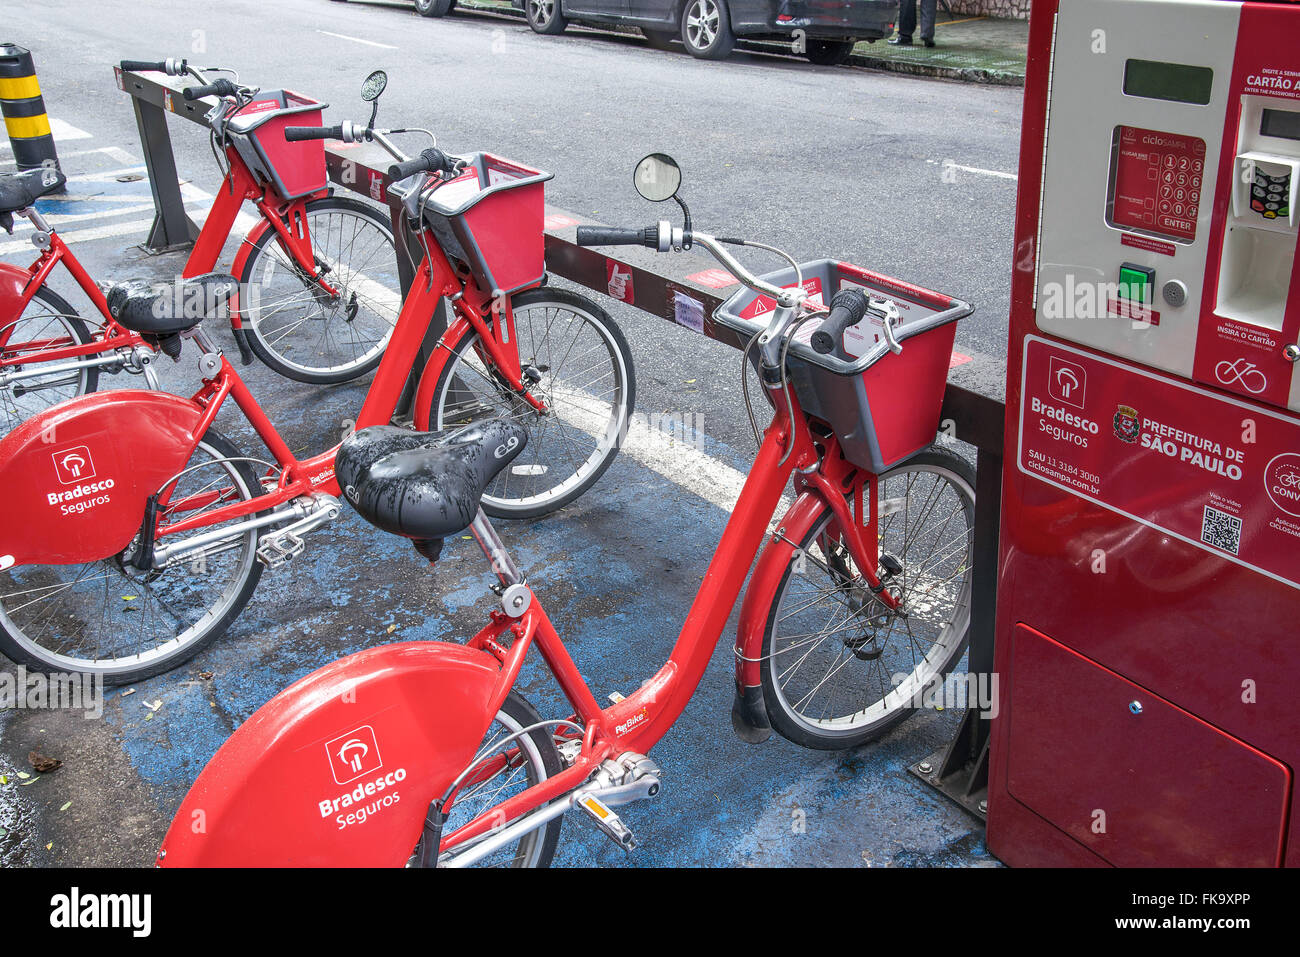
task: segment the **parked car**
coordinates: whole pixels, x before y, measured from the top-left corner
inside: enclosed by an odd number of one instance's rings
[[[414,0],[413,4],[416,12],[425,17],[443,17],[456,7],[456,0]],[[346,2],[346,0],[335,0],[335,2]]]
[[[732,51],[737,37],[793,43],[792,49],[817,64],[832,65],[845,62],[857,41],[873,41],[892,34],[899,0],[512,0],[515,6],[524,10],[531,29],[542,34],[559,34],[571,22],[593,25],[617,25],[638,27],[650,43],[664,48],[679,37],[690,54],[703,59],[723,59]]]

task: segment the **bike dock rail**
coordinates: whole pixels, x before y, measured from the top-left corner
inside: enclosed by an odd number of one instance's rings
[[[575,243],[577,225],[604,225],[548,205],[546,212],[545,248],[547,272],[736,349],[744,347],[738,334],[713,321],[714,312],[736,289],[735,277],[697,257],[661,256],[643,249],[622,247],[619,259]],[[959,370],[948,381],[941,415],[946,433],[976,449],[977,484],[968,671],[987,688],[993,668],[1005,406],[1001,397],[986,394],[993,379],[1001,385],[1003,370],[979,384]],[[114,67],[118,87],[132,98],[155,206],[155,221],[142,247],[153,254],[184,248],[198,235],[198,228],[184,209],[167,123],[168,112],[204,127],[213,100],[184,100],[180,91],[189,81],[164,82],[160,75],[130,72]],[[990,720],[972,701],[955,737],[945,748],[911,765],[909,771],[982,819],[985,815]],[[399,242],[397,205],[389,200],[387,170],[393,159],[377,144],[326,142],[325,151],[329,182],[388,207]],[[411,261],[399,248],[398,267],[404,293],[412,279]],[[429,353],[445,325],[445,302],[443,320],[431,323],[424,355]],[[417,264],[422,253],[417,246],[407,248]],[[411,394],[419,369],[415,369],[407,392]]]

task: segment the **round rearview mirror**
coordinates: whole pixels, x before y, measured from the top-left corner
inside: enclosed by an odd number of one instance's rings
[[[377,70],[368,75],[362,85],[362,99],[368,102],[376,100],[385,90],[388,78],[386,72]]]
[[[675,196],[681,184],[682,175],[680,168],[674,159],[666,154],[656,153],[647,156],[638,163],[634,172],[634,185],[639,194],[644,198],[653,202],[663,202]]]

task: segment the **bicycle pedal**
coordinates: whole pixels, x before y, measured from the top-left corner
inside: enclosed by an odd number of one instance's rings
[[[257,558],[267,567],[273,570],[285,564],[305,550],[305,543],[302,538],[292,533],[285,533],[278,536],[264,538],[257,551]]]
[[[577,804],[585,811],[599,830],[612,840],[626,852],[630,852],[638,846],[633,833],[615,812],[597,797],[589,794],[579,799]]]

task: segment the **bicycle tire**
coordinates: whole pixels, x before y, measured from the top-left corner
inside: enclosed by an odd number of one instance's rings
[[[320,365],[311,353],[330,333],[330,329],[342,322],[353,336],[359,307],[351,320],[339,314],[340,307],[347,313],[346,303],[320,304],[320,316],[306,316],[291,325],[267,329],[265,319],[281,313],[272,310],[264,317],[249,311],[262,309],[265,294],[252,284],[260,271],[263,283],[268,282],[278,268],[291,275],[294,269],[277,242],[276,230],[268,229],[252,243],[253,248],[240,275],[240,321],[252,350],[264,364],[286,378],[312,384],[336,384],[357,378],[377,368],[394,328],[402,299],[398,279],[396,254],[390,219],[366,203],[346,197],[332,196],[310,201],[304,209],[308,218],[330,213],[365,220],[375,227],[387,245],[376,245],[361,264],[347,263],[347,269],[359,271],[373,263],[375,271],[386,278],[384,282],[372,281],[362,272],[362,285],[371,290],[376,306],[367,318],[367,331],[372,327],[377,338],[358,356],[338,364]],[[286,346],[287,337],[306,322],[323,323],[316,343],[296,341]],[[303,295],[291,282],[303,283],[295,276],[288,286],[294,297]],[[342,256],[342,230],[338,252]],[[312,229],[314,246],[318,232]],[[293,351],[293,359],[284,353]]]
[[[821,570],[811,550],[834,517],[826,505],[808,521],[803,535],[792,529],[800,550],[791,553],[779,582],[767,601],[760,667],[765,706],[773,728],[797,745],[820,750],[842,750],[874,741],[914,713],[914,696],[901,693],[916,686],[927,687],[937,678],[945,677],[960,660],[968,642],[971,581],[969,571],[974,522],[974,470],[967,461],[949,450],[934,446],[879,476],[881,494],[892,488],[890,481],[912,473],[938,476],[953,489],[965,528],[942,527],[937,536],[944,548],[964,535],[965,552],[952,558],[965,572],[954,606],[958,611],[944,625],[931,648],[939,652],[932,662],[929,652],[917,662],[915,652],[916,639],[909,620],[906,625],[912,649],[912,671],[883,674],[886,667],[897,658],[884,658],[894,632],[892,623],[876,657],[861,658],[864,648],[868,655],[875,653],[874,640],[844,635],[845,629],[870,628],[883,606],[871,602],[869,595],[840,625],[817,639],[821,629],[808,636],[802,631],[817,614],[802,615],[822,602],[821,598],[780,618],[786,597],[791,593],[801,554],[804,560],[804,572],[814,575]],[[861,701],[865,705],[845,715],[835,714],[814,718],[796,709],[805,700],[809,710],[821,689],[817,686],[792,703],[802,684],[787,693],[795,672],[818,650],[836,655],[829,668],[846,671],[854,666],[851,657],[874,663],[862,670],[883,693],[878,701],[852,700],[855,706]],[[906,534],[898,558],[903,565],[903,599],[911,606],[936,605],[943,589],[941,580],[922,582],[926,560],[912,567],[912,583],[908,585],[909,558]],[[846,595],[842,606],[849,608],[856,597],[842,575],[822,597],[830,599]],[[777,625],[797,616],[788,645],[778,641]],[[884,548],[893,554],[891,529],[882,523],[880,533]],[[894,706],[872,711],[894,693]],[[809,649],[789,658],[789,653],[805,647]],[[832,674],[830,670],[819,684],[826,684]],[[823,550],[826,567],[833,564]],[[832,684],[829,693],[833,695],[838,685]],[[815,665],[812,674],[820,673]]]
[[[483,509],[493,517],[526,519],[546,515],[573,502],[593,486],[612,464],[635,407],[635,375],[629,346],[620,328],[602,308],[583,295],[549,286],[518,293],[510,300],[516,316],[517,348],[540,353],[543,346],[550,350],[551,329],[558,317],[552,319],[540,343],[530,317],[526,331],[521,317],[554,304],[557,311],[566,310],[590,323],[605,347],[615,373],[614,393],[610,414],[602,424],[581,408],[565,409],[588,428],[605,429],[604,436],[568,477],[537,494],[509,495],[511,477],[524,475],[523,469],[542,468],[549,474],[550,464],[543,464],[543,451],[549,438],[547,422],[518,400],[505,395],[504,388],[491,376],[473,349],[480,337],[472,330],[458,341],[438,350],[444,356],[428,409],[422,410],[431,430],[451,428],[473,421],[476,416],[452,413],[451,390],[463,387],[465,381],[496,398],[501,408],[477,402],[472,409],[484,417],[501,414],[514,418],[529,430],[529,445],[508,470],[496,478],[483,499]],[[554,375],[549,383],[543,378],[537,386],[544,394],[560,380]],[[523,479],[516,478],[515,493],[520,492]],[[538,363],[554,373],[554,363]],[[601,453],[597,461],[590,461],[597,451]],[[574,395],[588,396],[575,390]]]
[[[6,434],[22,422],[60,401],[96,391],[99,379],[99,366],[88,366],[81,370],[78,383],[73,391],[55,392],[43,390],[26,391],[21,396],[15,395],[13,387],[7,386],[0,390],[0,435]],[[96,339],[86,322],[65,299],[48,287],[42,286],[36,290],[23,314],[14,318],[5,317],[0,324],[5,326],[31,318],[27,314],[32,304],[38,302],[53,315],[63,320],[69,333],[78,345],[88,345]],[[4,351],[8,353],[12,347],[7,345]]]

